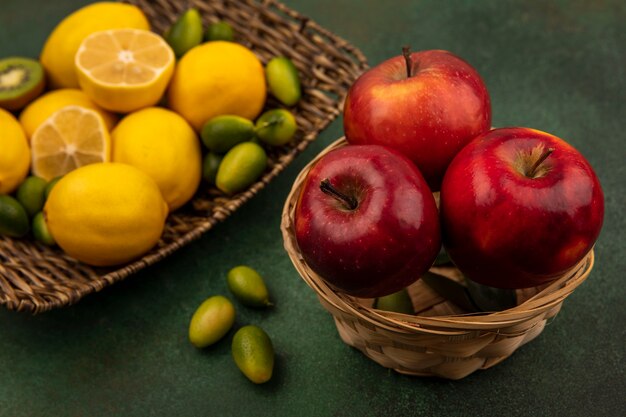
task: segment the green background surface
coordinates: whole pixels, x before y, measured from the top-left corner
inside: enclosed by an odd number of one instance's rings
[[[512,357],[490,370],[478,372],[460,381],[409,377],[387,370],[341,342],[331,318],[297,274],[283,250],[279,224],[282,205],[294,178],[307,161],[343,133],[338,119],[286,171],[232,217],[168,259],[69,308],[35,316],[0,310],[0,416],[250,416],[392,416],[401,415],[490,416],[617,416],[626,414],[624,364],[626,309],[623,272],[626,267],[624,246],[625,158],[624,134],[626,77],[625,35],[626,9],[622,1],[465,1],[285,0],[288,4],[362,49],[372,65],[399,53],[401,45],[410,43],[414,50],[438,48],[451,50],[470,61],[484,77],[492,97],[494,126],[524,125],[547,131],[567,139],[589,159],[601,179],[606,198],[605,226],[596,247],[596,266],[590,278],[566,301],[560,314],[536,340],[518,350]],[[224,277],[229,268],[244,263],[256,267],[266,278],[277,307],[264,313],[238,306],[237,326],[252,323],[262,326],[272,336],[278,357],[273,381],[259,387],[248,382],[236,368],[230,356],[229,338],[201,352],[187,342],[188,319],[201,301],[211,294],[227,294]],[[88,0],[33,1],[2,0],[0,10],[0,56],[18,55],[37,56],[49,31],[64,16]]]

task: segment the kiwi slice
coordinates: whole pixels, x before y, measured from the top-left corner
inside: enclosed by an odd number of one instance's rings
[[[19,110],[35,98],[41,94],[44,88],[44,72],[41,64],[37,61],[32,59],[19,57],[10,57],[8,58],[0,59],[0,107],[12,111]]]

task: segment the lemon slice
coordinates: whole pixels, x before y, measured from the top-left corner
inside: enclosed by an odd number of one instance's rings
[[[80,86],[92,100],[105,109],[117,112],[127,113],[156,104],[163,95],[173,73],[175,58],[173,51],[163,38],[149,31],[134,29],[115,29],[97,32],[84,39],[75,57],[75,62]]]
[[[68,106],[59,110],[38,127],[31,140],[32,162],[32,170],[35,175],[48,181],[56,177],[61,176],[79,167],[90,164],[110,161],[111,147],[110,137],[103,119],[96,111],[78,106]]]

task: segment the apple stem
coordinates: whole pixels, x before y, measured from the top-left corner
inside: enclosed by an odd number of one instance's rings
[[[412,75],[412,62],[410,48],[409,46],[403,46],[402,49],[402,53],[404,57],[406,66],[407,78],[410,78]]]
[[[538,160],[537,160],[526,174],[529,178],[534,178],[535,174],[536,171],[541,164],[543,162],[553,153],[555,149],[553,148],[548,148],[542,153]]]
[[[322,192],[335,198],[343,203],[349,210],[353,210],[357,208],[358,204],[357,200],[353,197],[345,194],[339,191],[330,183],[329,179],[323,179],[320,184],[320,188]]]

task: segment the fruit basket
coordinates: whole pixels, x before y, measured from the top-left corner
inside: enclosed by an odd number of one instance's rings
[[[341,104],[349,87],[367,66],[365,58],[359,50],[300,14],[273,0],[223,0],[219,1],[199,0],[188,2],[169,0],[125,0],[140,7],[149,18],[153,31],[163,33],[187,7],[193,6],[199,10],[206,23],[222,20],[231,24],[237,35],[235,40],[253,50],[264,63],[275,56],[282,55],[291,58],[299,71],[303,87],[303,97],[293,109],[299,128],[292,143],[268,151],[268,167],[262,177],[245,191],[229,196],[208,187],[201,187],[190,203],[170,215],[161,239],[155,248],[138,260],[117,268],[94,268],[76,261],[58,249],[52,249],[32,241],[0,237],[0,303],[8,309],[38,313],[77,302],[84,296],[123,279],[135,272],[157,262],[198,237],[226,218],[257,193],[291,162],[341,111]],[[279,105],[269,99],[266,107],[275,109]]]
[[[421,376],[435,376],[450,379],[462,379],[476,370],[490,368],[510,356],[514,351],[540,334],[548,321],[558,313],[566,297],[588,277],[594,262],[593,250],[577,265],[568,272],[552,282],[539,287],[516,290],[516,306],[502,311],[477,313],[465,311],[458,305],[440,295],[420,279],[407,288],[416,315],[410,315],[374,309],[374,300],[353,297],[333,290],[305,263],[297,245],[294,228],[294,212],[299,193],[308,171],[325,153],[347,144],[343,138],[331,145],[305,167],[296,179],[284,206],[281,225],[285,248],[298,272],[306,283],[315,291],[322,306],[333,316],[339,335],[345,343],[358,349],[371,359],[385,367],[394,369],[400,373]],[[461,283],[464,279],[458,269],[451,266],[443,267],[431,267],[431,271]]]

